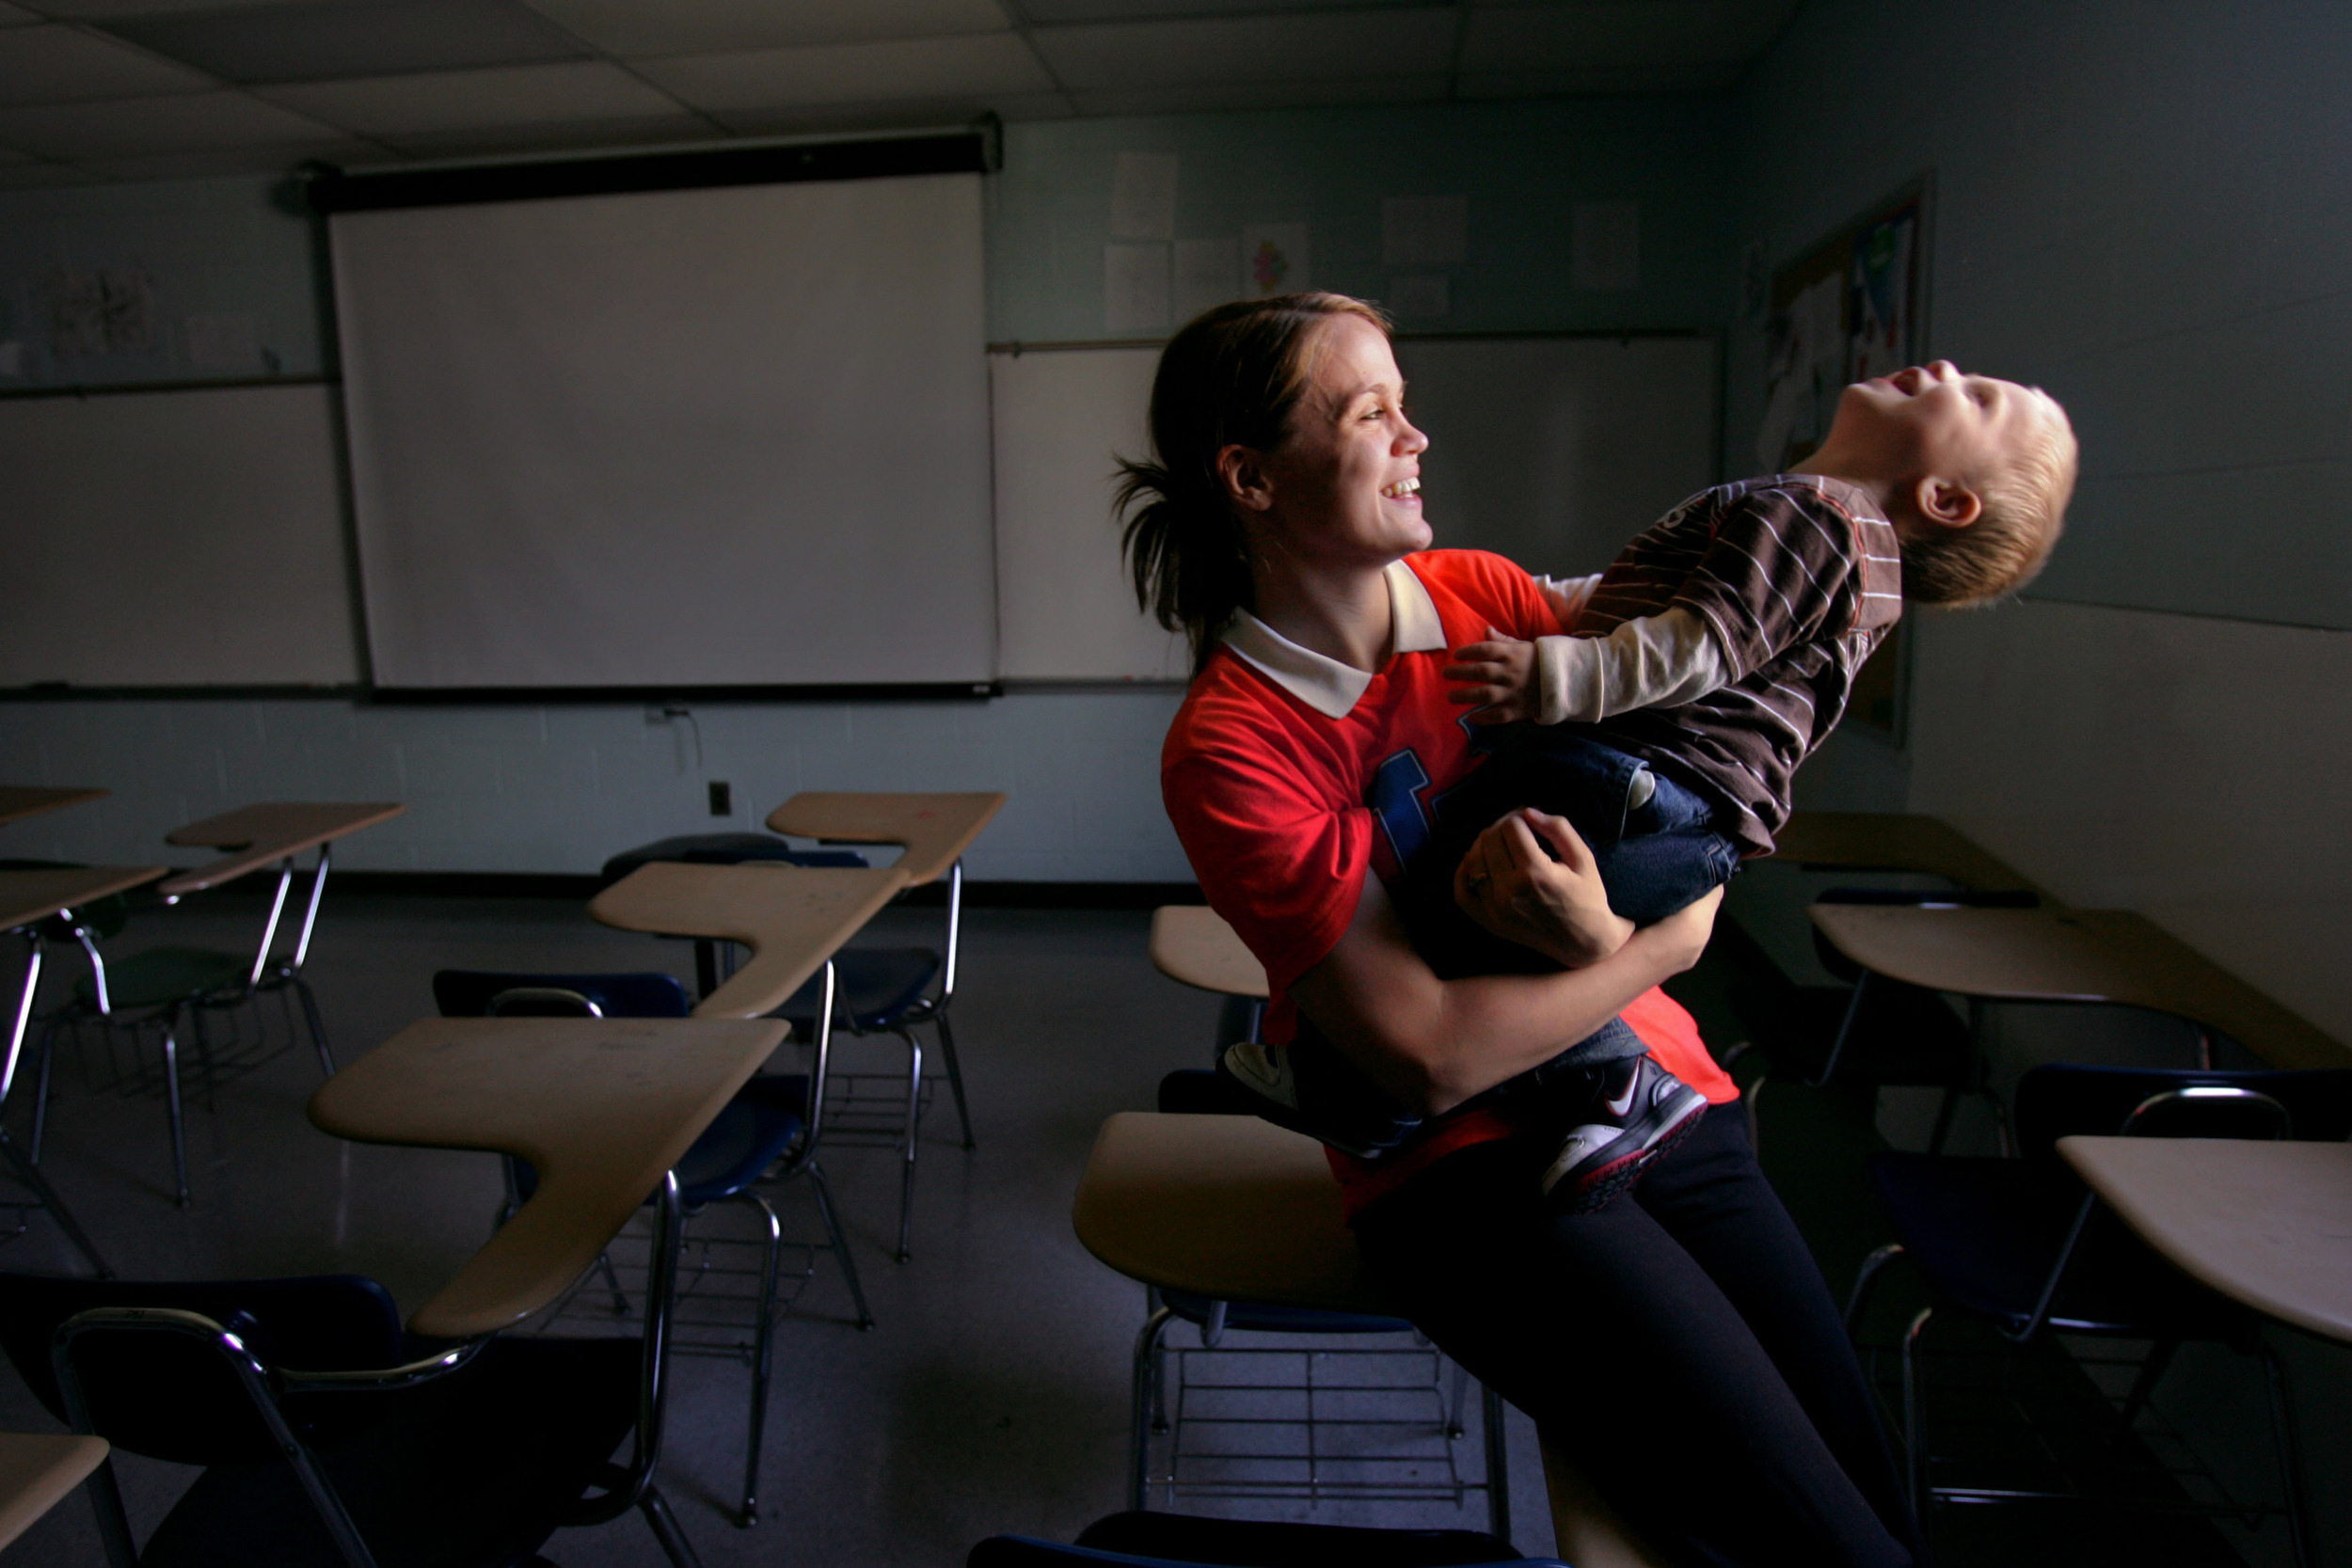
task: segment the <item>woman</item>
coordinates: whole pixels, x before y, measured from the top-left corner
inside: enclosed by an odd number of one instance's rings
[[[1468,735],[1447,695],[1447,652],[1498,629],[1522,639],[1560,629],[1527,574],[1492,555],[1428,551],[1417,475],[1426,438],[1409,422],[1383,318],[1343,295],[1307,294],[1220,307],[1184,328],[1163,354],[1150,414],[1156,462],[1125,465],[1126,546],[1143,603],[1191,639],[1197,673],[1163,754],[1165,801],[1209,898],[1267,968],[1267,1038],[1286,1042],[1305,1017],[1383,1090],[1440,1123],[1400,1157],[1375,1166],[1332,1154],[1353,1225],[1375,1274],[1436,1343],[1539,1421],[1641,1532],[1678,1560],[1729,1564],[1898,1565],[1916,1560],[1915,1530],[1826,1286],[1753,1158],[1734,1088],[1659,982],[1697,960],[1719,896],[1637,932],[1610,911],[1586,849],[1564,821],[1529,811],[1504,817],[1477,841],[1456,879],[1456,898],[1484,926],[1566,965],[1560,973],[1439,980],[1407,943],[1382,885],[1426,835],[1428,800],[1468,770]],[[1622,1014],[1661,1064],[1711,1101],[1698,1131],[1657,1161],[1632,1194],[1591,1214],[1554,1216],[1538,1202],[1536,1174],[1549,1148],[1475,1098]]]

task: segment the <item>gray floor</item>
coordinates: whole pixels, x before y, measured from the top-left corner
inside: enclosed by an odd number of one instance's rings
[[[894,1263],[897,1157],[882,1148],[829,1148],[824,1156],[879,1325],[860,1334],[833,1265],[824,1259],[784,1325],[762,1478],[768,1518],[747,1532],[727,1519],[739,1474],[746,1372],[734,1361],[680,1360],[661,1481],[706,1563],[954,1565],[981,1536],[1005,1530],[1063,1538],[1122,1504],[1128,1358],[1143,1292],[1093,1261],[1071,1236],[1069,1201],[1097,1125],[1114,1110],[1147,1108],[1162,1072],[1204,1063],[1217,1005],[1152,971],[1143,913],[976,910],[968,915],[966,969],[956,1012],[980,1148],[962,1152],[944,1091],[926,1123],[912,1263]],[[113,1088],[102,1051],[60,1053],[47,1169],[127,1277],[222,1277],[351,1270],[375,1276],[411,1307],[454,1270],[485,1235],[501,1186],[492,1157],[346,1146],[310,1130],[302,1114],[319,1069],[304,1045],[196,1100],[190,1113],[193,1210],[173,1209],[162,1100]],[[349,1059],[431,1008],[430,974],[441,966],[558,970],[661,968],[691,974],[687,947],[600,929],[564,901],[331,896],[311,968],[336,1049]],[[1187,1501],[1187,1511],[1485,1528],[1484,1503],[1467,1505]],[[259,931],[259,904],[226,900],[142,916],[123,942],[244,945]],[[660,1563],[651,1537],[633,1516],[593,1530],[560,1531],[546,1552],[564,1565]],[[87,1507],[73,1498],[11,1548],[11,1562],[101,1563]],[[1516,1544],[1535,1554],[1551,1548],[1531,1426],[1514,1415],[1511,1445]],[[138,1531],[159,1518],[189,1472],[135,1459],[123,1464]],[[39,1214],[0,1267],[63,1270],[73,1259]],[[0,1429],[55,1429],[12,1373],[0,1372]],[[890,911],[871,940],[929,941],[937,911]],[[780,1204],[787,1229],[805,1238],[818,1229],[806,1191],[786,1188]],[[850,1068],[897,1069],[896,1049],[850,1045]],[[1473,1418],[1465,1467],[1479,1465]]]

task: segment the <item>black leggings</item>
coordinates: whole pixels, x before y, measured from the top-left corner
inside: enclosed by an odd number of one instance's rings
[[[1924,1560],[1903,1492],[1858,1364],[1817,1264],[1756,1163],[1739,1105],[1719,1105],[1626,1196],[1591,1214],[1553,1215],[1539,1201],[1534,1155],[1525,1139],[1478,1146],[1447,1157],[1368,1208],[1356,1222],[1359,1243],[1381,1285],[1438,1346],[1534,1418],[1645,1538],[1679,1563],[1892,1568]]]

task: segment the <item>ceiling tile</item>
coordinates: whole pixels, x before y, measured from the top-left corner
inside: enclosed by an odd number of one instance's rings
[[[40,24],[42,19],[37,14],[5,3],[5,0],[0,0],[0,27],[15,27]]]
[[[322,121],[364,135],[388,136],[606,119],[647,119],[677,114],[677,103],[613,65],[595,60],[294,85],[258,89],[258,96]]]
[[[174,96],[38,106],[0,107],[0,143],[48,157],[72,160],[250,148],[293,148],[342,140],[333,129],[237,92],[215,91]]]
[[[1053,92],[980,94],[937,99],[903,99],[860,103],[826,103],[731,112],[723,117],[730,131],[747,136],[863,132],[933,127],[964,119],[978,112],[992,112],[1007,121],[1069,119],[1074,111],[1067,96]]]
[[[1317,107],[1373,103],[1383,103],[1437,101],[1447,96],[1449,78],[1437,72],[1412,75],[1334,81],[1287,81],[1207,83],[1168,87],[1098,89],[1073,93],[1079,113],[1088,116],[1133,116],[1196,113],[1248,109]]]
[[[1739,66],[1763,51],[1793,10],[1793,0],[1616,0],[1613,3],[1478,8],[1471,14],[1461,66],[1464,72],[1515,72],[1562,71],[1581,74],[1574,90],[1607,90],[1608,71],[1624,68]],[[1626,78],[1630,83],[1644,79],[1638,69]]]
[[[591,52],[561,29],[514,0],[377,0],[369,4],[319,4],[239,8],[210,13],[124,18],[104,24],[108,31],[240,84],[284,83],[582,58]]]
[[[383,150],[370,143],[342,139],[278,148],[226,149],[202,151],[160,151],[149,154],[77,160],[75,166],[88,176],[119,181],[158,181],[198,179],[229,175],[284,173],[310,160],[337,164],[382,162]]]
[[[958,38],[848,44],[691,55],[636,63],[644,75],[694,107],[721,112],[907,99],[952,99],[972,95],[1052,91],[1055,84],[1019,36],[1008,32]]]
[[[66,20],[94,20],[143,15],[194,12],[216,12],[230,8],[258,8],[264,6],[315,6],[320,0],[21,0],[24,5],[46,16]],[[353,4],[364,4],[367,0],[348,0]]]
[[[1710,91],[1729,87],[1738,80],[1742,66],[1737,61],[1651,61],[1628,63],[1597,63],[1580,67],[1530,71],[1464,71],[1455,79],[1455,95],[1466,100],[1502,100],[1609,94],[1635,94]]]
[[[1021,0],[1024,15],[1031,24],[1043,24],[1326,11],[1359,11],[1376,8],[1425,6],[1429,0]]]
[[[0,166],[0,187],[9,189],[91,183],[92,178],[89,173],[74,166],[56,163],[25,163]]]
[[[1424,8],[1384,11],[1248,17],[1041,28],[1034,35],[1040,52],[1067,88],[1078,90],[1135,90],[1167,87],[1301,80],[1362,80],[1401,73],[1450,60],[1457,24],[1454,10]]]
[[[0,147],[0,166],[5,166],[37,162],[33,155]]]
[[[527,0],[534,8],[588,42],[610,53],[631,57],[946,36],[1005,30],[1010,24],[997,0]]]
[[[703,117],[675,111],[664,116],[389,135],[375,138],[405,157],[437,159],[512,156],[569,151],[629,149],[680,143],[709,145],[717,138],[713,122]]]
[[[124,98],[201,89],[218,85],[211,77],[113,41],[62,25],[0,28],[0,104],[35,104],[89,99]]]

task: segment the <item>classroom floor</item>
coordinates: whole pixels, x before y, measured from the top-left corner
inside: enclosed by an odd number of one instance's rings
[[[739,1361],[684,1357],[676,1365],[661,1483],[706,1564],[957,1564],[982,1535],[1010,1531],[1064,1539],[1123,1503],[1129,1357],[1143,1291],[1093,1261],[1071,1236],[1068,1203],[1097,1125],[1114,1110],[1147,1108],[1163,1072],[1204,1064],[1218,1003],[1158,976],[1144,955],[1149,916],[1140,912],[971,910],[956,1019],[980,1148],[965,1154],[943,1088],[925,1125],[911,1263],[893,1261],[898,1164],[889,1148],[827,1145],[822,1154],[878,1325],[861,1334],[832,1260],[821,1256],[783,1324],[762,1474],[763,1523],[741,1531],[728,1518],[739,1481],[746,1372]],[[172,1209],[163,1101],[138,1087],[134,1053],[93,1040],[59,1055],[46,1169],[126,1277],[226,1277],[348,1271],[373,1275],[412,1307],[480,1244],[501,1196],[492,1156],[346,1146],[310,1130],[301,1110],[319,1075],[309,1048],[274,1015],[238,1042],[215,1042],[224,1059],[259,1048],[262,1064],[190,1100],[192,1211]],[[687,946],[603,929],[565,901],[330,895],[310,970],[337,1051],[347,1060],[431,1008],[430,974],[448,966],[554,971],[660,968],[691,974]],[[1764,1155],[1840,1293],[1879,1232],[1857,1167],[1877,1139],[1862,1106],[1776,1086],[1765,1099]],[[2036,1510],[1945,1510],[1936,1524],[1939,1560],[1949,1565],[2128,1560],[2146,1566],[2240,1561],[2217,1531],[2175,1518],[2148,1525]],[[1474,1491],[1456,1504],[1186,1499],[1189,1512],[1485,1528],[1486,1503]],[[140,916],[123,942],[245,945],[259,929],[261,904],[228,898]],[[557,1534],[546,1555],[569,1568],[664,1561],[643,1523],[634,1518]],[[1509,1449],[1515,1542],[1530,1554],[1551,1549],[1532,1425],[1513,1413]],[[23,1564],[102,1562],[87,1506],[77,1497],[33,1528],[9,1555]],[[138,1533],[158,1519],[190,1472],[137,1459],[119,1462]],[[1725,965],[1713,958],[1677,987],[1714,1040],[1739,1036],[1722,1002]],[[0,1268],[69,1269],[74,1262],[46,1218],[36,1214]],[[881,944],[926,942],[938,928],[935,910],[887,911],[866,940]],[[0,1371],[0,1429],[54,1430],[13,1374]],[[779,1205],[788,1235],[814,1238],[818,1221],[804,1186],[785,1188]],[[2059,1402],[2085,1400],[2088,1381],[2060,1357],[2036,1365]],[[841,1067],[880,1072],[899,1065],[888,1046],[848,1043]],[[1465,1480],[1483,1473],[1474,1409],[1455,1455]],[[1180,1324],[1170,1345],[1198,1343]]]

